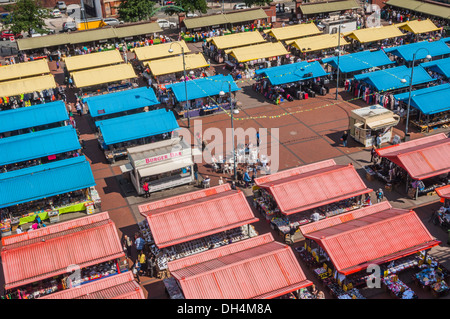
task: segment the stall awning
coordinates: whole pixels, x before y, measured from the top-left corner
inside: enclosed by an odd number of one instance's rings
[[[231,189],[230,184],[214,187],[208,189],[181,195],[139,206],[139,210],[142,216],[146,217],[156,245],[160,248],[171,246],[228,230],[252,223],[258,221],[251,209],[243,192]]]
[[[227,21],[225,14],[216,14],[214,15],[205,16],[194,18],[188,18],[183,20],[182,22],[188,30],[218,25],[224,25],[228,23],[228,19]]]
[[[0,174],[0,208],[6,207],[53,196],[87,188],[95,186],[95,182],[90,165],[85,156],[81,156],[63,160],[59,160],[52,163],[45,164],[8,172]]]
[[[76,265],[82,268],[108,261],[124,256],[116,226],[109,216],[107,211],[89,216],[79,218],[38,229],[2,239],[2,248],[1,255],[6,289],[10,289],[70,272],[67,267]],[[79,290],[74,288],[69,290]]]
[[[288,55],[289,53],[281,42],[276,42],[272,43],[265,43],[236,48],[224,51],[228,54],[231,54],[239,62],[246,62],[254,60],[269,58],[275,57],[283,55]]]
[[[165,161],[160,164],[153,166],[141,168],[138,169],[139,176],[142,178],[143,177],[151,176],[164,173],[173,171],[188,167],[193,165],[192,156],[189,157],[179,158],[169,161]]]
[[[262,235],[167,263],[169,271],[177,280],[186,299],[265,299],[274,298],[313,284],[307,279],[294,254],[290,247],[274,240],[271,233]]]
[[[96,41],[111,39],[113,39],[117,37],[114,31],[114,27],[103,27],[105,28],[93,29],[89,30],[89,32],[72,32],[69,34],[69,38],[70,44],[77,44],[88,43]]]
[[[361,43],[368,43],[398,37],[405,35],[394,25],[390,25],[388,26],[384,26],[368,28],[356,30],[351,32],[347,36]]]
[[[64,121],[69,120],[69,117],[65,105],[63,101],[55,101],[55,102],[33,105],[32,106],[2,111],[0,113],[0,133],[13,131],[27,128],[36,127],[42,125]]]
[[[72,126],[65,126],[9,137],[0,139],[0,165],[12,164],[16,163],[40,158],[48,156],[81,149],[81,148],[76,131]]]
[[[221,36],[209,38],[208,37],[207,41],[211,42],[213,45],[222,50],[236,47],[240,47],[255,44],[261,43],[265,42],[265,41],[260,32],[256,31],[251,32],[243,32],[237,33]]]
[[[170,89],[174,94],[177,101],[182,102],[186,101],[186,86],[188,95],[187,97],[190,101],[198,98],[211,97],[218,96],[221,91],[228,93],[229,91],[229,84],[231,84],[231,91],[233,92],[241,90],[236,84],[232,76],[230,75],[225,76],[221,74],[214,76],[196,79],[185,82],[179,82],[174,84],[166,85],[166,89]]]
[[[411,91],[411,103],[410,105],[421,111],[424,114],[434,114],[450,110],[450,86],[449,82],[444,84],[417,90]],[[394,98],[405,103],[408,103],[409,96],[409,92],[399,94],[395,95],[394,94]]]
[[[152,35],[155,33],[163,32],[161,28],[157,22],[145,23],[138,23],[122,25],[115,27],[114,30],[117,38],[121,39],[124,38],[137,36],[141,35],[144,36],[148,35]]]
[[[447,78],[450,78],[450,56],[449,58],[439,59],[439,60],[422,63],[420,65],[425,68],[438,73],[442,75]],[[445,42],[441,42],[444,43],[446,46]]]
[[[289,39],[299,38],[304,37],[309,37],[313,35],[317,35],[322,33],[314,23],[303,23],[301,24],[295,24],[295,25],[276,28],[264,30],[265,33],[273,37],[278,41],[285,41]]]
[[[332,160],[325,161],[299,167],[255,179],[255,184],[270,191],[279,207],[281,213],[288,215],[333,203],[346,199],[371,192],[372,190],[366,186],[352,164],[346,165],[338,165]]]
[[[382,50],[374,51],[366,50],[368,51],[364,51],[340,56],[339,60],[339,68],[340,72],[345,73],[356,72],[373,68],[376,68],[395,63],[388,58],[388,57]],[[331,65],[336,69],[338,66],[338,61],[337,57],[331,57],[329,58],[322,59],[322,63],[327,63]]]
[[[420,41],[422,42],[417,42],[400,46],[389,48],[385,48],[384,51],[394,55],[400,57],[408,62],[413,60],[413,56],[415,53],[415,61],[425,59],[428,54],[432,56],[432,57],[450,54],[450,48],[445,42],[441,41]]]
[[[182,56],[175,56],[168,58],[164,59],[152,60],[145,63],[150,69],[152,74],[156,76],[180,72],[183,72],[183,60]],[[191,70],[208,67],[209,66],[202,53],[196,53],[194,54],[185,55],[185,59],[186,69],[187,72]]]
[[[16,40],[19,51],[23,51],[49,47],[65,45],[70,43],[69,40],[70,33],[58,33],[60,34],[55,34],[37,37],[24,38]]]
[[[134,279],[134,277],[131,271],[125,271],[127,272],[97,280],[91,283],[84,284],[75,288],[64,290],[41,297],[38,299],[115,299],[144,299],[144,294],[142,288]]]
[[[8,97],[22,94],[31,93],[36,91],[40,91],[56,87],[54,76],[50,74],[46,75],[38,76],[22,79],[3,82],[0,83],[0,97]]]
[[[47,59],[41,59],[39,60],[31,61],[27,62],[12,64],[10,65],[0,66],[0,81],[4,81],[13,79],[24,78],[31,76],[41,75],[50,73],[50,68],[49,70]]]
[[[421,34],[441,30],[429,19],[425,19],[427,20],[415,20],[396,24],[397,27],[403,30],[414,33],[415,34]]]
[[[118,50],[112,50],[106,51],[92,53],[85,55],[78,55],[64,58],[65,66],[69,72],[76,71],[84,69],[91,69],[97,67],[116,64],[124,62],[120,53]]]
[[[421,180],[436,176],[450,172],[450,157],[448,156],[450,153],[450,139],[443,133],[429,136],[395,145],[377,149],[379,156],[384,157],[406,170],[409,175],[414,179]]]
[[[106,145],[116,144],[117,143],[139,139],[144,137],[148,137],[164,133],[169,133],[179,128],[178,124],[172,111],[164,109],[160,109],[152,111],[123,116],[105,120],[97,121],[96,125],[100,130]]]
[[[268,78],[272,85],[278,85],[306,80],[312,78],[316,78],[328,75],[322,67],[318,61],[310,62],[299,62],[291,64],[287,64],[279,66],[269,68],[259,69],[254,72],[257,74],[263,74]]]
[[[163,44],[154,45],[139,47],[132,49],[136,55],[136,58],[140,61],[144,61],[156,59],[170,57],[168,56],[178,55],[182,53],[181,47],[183,47],[185,53],[191,52],[184,41],[177,41],[175,45],[173,42],[161,43]],[[169,53],[169,49],[173,49],[173,53]]]
[[[436,192],[441,198],[450,199],[450,185],[445,185],[447,186],[441,187],[436,189]]]
[[[237,12],[230,13],[226,13],[225,16],[229,24],[238,24],[243,22],[260,20],[261,19],[268,19],[268,17],[265,11],[261,8],[251,8],[253,9],[240,10]]]
[[[326,252],[338,272],[347,275],[366,269],[371,264],[380,264],[437,246],[441,243],[432,236],[414,211],[392,208],[388,202],[382,202],[368,207],[322,220],[299,228],[305,237],[316,241]]]
[[[94,69],[73,72],[72,74],[74,85],[78,88],[88,87],[102,84],[116,82],[129,79],[136,78],[137,76],[131,64],[120,64],[116,65],[96,68]]]
[[[156,105],[160,103],[156,97],[153,88],[140,87],[138,88],[132,89],[100,95],[84,98],[83,100],[88,106],[90,115],[95,118],[99,116],[118,113],[145,107]]]
[[[331,48],[338,47],[338,45],[344,46],[349,44],[341,35],[340,42],[337,34],[323,34],[319,35],[310,37],[291,40],[286,41],[286,44],[293,46],[302,52],[312,52]]]
[[[446,19],[450,19],[450,8],[444,6],[431,3],[424,2],[416,0],[390,0],[386,2],[387,5],[391,5],[397,7],[402,8],[421,13]]]
[[[360,5],[356,1],[352,0],[344,0],[342,1],[335,1],[305,4],[301,4],[299,7],[303,15],[312,15],[337,11],[342,11],[360,8]]]
[[[363,81],[375,88],[378,91],[388,91],[396,89],[405,88],[409,87],[410,78],[411,74],[411,69],[404,65],[397,67],[371,72],[363,74],[355,75],[355,79],[359,81]],[[412,86],[425,83],[435,81],[421,66],[415,66]],[[406,79],[406,82],[402,83],[402,79]]]

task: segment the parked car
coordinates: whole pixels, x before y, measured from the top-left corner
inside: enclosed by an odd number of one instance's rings
[[[189,13],[186,14],[186,17],[198,17],[198,14],[189,12]]]
[[[75,21],[70,21],[63,23],[63,27],[62,31],[66,32],[69,31],[75,31],[77,30],[77,26]]]
[[[169,20],[163,19],[158,19],[157,22],[161,28],[174,28],[176,27],[176,23],[168,21]]]
[[[62,13],[61,12],[59,9],[55,9],[51,11],[50,14],[51,16],[55,18],[62,17]]]
[[[60,11],[64,11],[68,8],[67,7],[64,1],[57,1],[56,6],[56,8],[60,10]]]
[[[114,18],[107,18],[103,19],[103,22],[108,25],[111,26],[116,26],[120,24],[123,24],[124,22]]]
[[[55,32],[54,30],[50,29],[44,29],[44,31],[40,33],[33,29],[31,31],[31,37],[37,37],[50,34],[54,34]]]
[[[5,30],[1,32],[0,38],[4,41],[8,40],[12,37],[17,38],[21,38],[24,36],[21,34],[14,34],[10,31],[9,30]]]
[[[238,10],[244,9],[248,9],[249,7],[244,3],[239,3],[235,5],[234,5],[233,9]]]

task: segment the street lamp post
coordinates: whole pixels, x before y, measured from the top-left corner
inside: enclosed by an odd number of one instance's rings
[[[338,31],[338,47],[337,68],[337,77],[336,88],[336,92],[335,99],[338,100],[338,96],[339,80],[339,72],[341,50],[340,47],[341,29],[342,26],[345,27],[345,25],[339,24]]]

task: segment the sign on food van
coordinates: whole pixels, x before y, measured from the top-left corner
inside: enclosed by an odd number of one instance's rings
[[[166,154],[149,158],[144,158],[146,159],[140,160],[135,162],[135,166],[138,166],[153,163],[162,161],[173,158],[178,157],[182,155],[182,151],[175,151],[177,152],[173,152]]]

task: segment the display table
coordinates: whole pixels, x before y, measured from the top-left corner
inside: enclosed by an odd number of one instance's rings
[[[54,211],[58,211],[58,215],[60,215],[66,213],[74,212],[78,212],[86,210],[86,206],[91,203],[93,202],[89,201],[85,201],[83,202],[57,208],[56,207]],[[53,210],[47,210],[24,217],[20,218],[19,226],[24,224],[33,222],[38,214],[41,219],[41,220],[45,220],[49,218],[49,213]]]
[[[418,297],[408,286],[399,279],[397,275],[389,275],[382,278],[382,281],[388,291],[390,291],[392,296],[396,298],[403,299],[417,299]]]
[[[418,128],[419,128],[421,133],[428,133],[430,128],[438,127],[442,125],[444,125],[450,123],[450,118],[446,119],[444,119],[439,121],[433,122],[426,124],[415,121],[411,121],[412,124]]]

